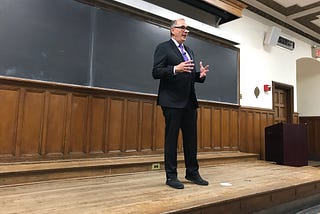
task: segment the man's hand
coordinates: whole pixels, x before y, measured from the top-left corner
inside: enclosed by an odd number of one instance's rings
[[[175,66],[175,72],[178,73],[184,72],[191,73],[191,72],[194,68],[193,60],[187,60],[189,61],[182,62],[179,64]]]
[[[199,65],[200,63],[200,78],[205,77],[206,76],[208,71],[209,71],[209,65],[204,66],[202,65],[202,61],[200,61]]]

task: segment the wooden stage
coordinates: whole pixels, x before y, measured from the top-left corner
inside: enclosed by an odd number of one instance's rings
[[[62,214],[101,213],[121,214],[132,213],[142,214],[155,213],[220,213],[252,213],[263,209],[260,213],[294,213],[293,210],[319,202],[320,186],[320,169],[312,166],[298,167],[283,166],[257,160],[240,161],[201,167],[201,175],[210,182],[209,186],[199,186],[184,180],[184,170],[179,168],[179,178],[185,184],[185,188],[181,190],[173,189],[165,185],[165,176],[163,170],[149,171],[111,175],[105,175],[34,182],[23,184],[0,185],[0,214],[17,213],[29,214],[38,213]]]

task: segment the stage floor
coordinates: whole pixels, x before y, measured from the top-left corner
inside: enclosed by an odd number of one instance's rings
[[[209,205],[219,204],[224,205],[217,209],[217,213],[224,213],[220,210],[228,207],[224,203],[237,209],[238,203],[243,213],[251,212],[249,207],[262,202],[266,207],[272,204],[267,200],[276,201],[278,196],[281,200],[293,199],[297,194],[309,196],[309,192],[320,194],[320,169],[312,166],[298,167],[283,166],[261,161],[241,161],[237,163],[220,164],[215,166],[200,167],[201,176],[210,182],[209,186],[199,186],[184,180],[184,170],[179,168],[179,179],[185,184],[185,188],[181,190],[173,189],[165,185],[165,176],[162,170],[111,176],[104,176],[61,180],[33,183],[21,185],[5,186],[0,187],[0,214],[15,213],[22,213],[26,214],[37,213],[63,214],[100,213],[123,214],[130,213],[149,214],[147,213],[196,212],[198,206],[204,211]]]

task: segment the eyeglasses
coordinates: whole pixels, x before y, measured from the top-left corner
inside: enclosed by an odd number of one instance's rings
[[[183,26],[175,26],[172,28],[176,28],[189,31],[189,28],[187,26],[181,25]]]

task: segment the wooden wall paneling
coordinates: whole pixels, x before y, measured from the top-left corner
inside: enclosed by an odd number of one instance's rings
[[[200,110],[200,117],[198,117],[198,124],[199,128],[198,135],[199,136],[198,147],[200,147],[201,150],[208,150],[212,149],[212,108],[208,107],[201,107]]]
[[[312,125],[312,132],[313,134],[309,137],[310,141],[309,145],[313,145],[313,150],[310,151],[311,157],[312,158],[318,160],[320,160],[320,118],[317,117],[315,120],[313,118]]]
[[[91,99],[89,111],[89,119],[90,117],[88,129],[90,130],[88,134],[88,142],[89,146],[88,149],[88,153],[91,154],[104,153],[105,151],[104,141],[105,137],[106,123],[106,118],[107,102],[105,98],[105,97],[92,96],[90,99]]]
[[[138,150],[139,145],[140,123],[141,125],[140,118],[140,105],[138,101],[134,100],[127,100],[127,105],[125,119],[126,120],[125,127],[126,125],[125,133],[123,141],[124,141],[124,151],[127,152],[137,152]]]
[[[9,87],[0,86],[0,102],[1,104],[0,113],[0,156],[11,156],[15,155],[16,147],[17,125],[18,118],[19,106],[20,89],[15,87]]]
[[[246,127],[247,131],[247,139],[246,137],[247,141],[247,151],[245,152],[251,152],[249,153],[253,152],[252,153],[254,152],[254,148],[253,133],[253,113],[252,111],[248,111],[246,117],[247,115],[247,119],[246,124],[242,124]]]
[[[21,156],[20,152],[22,136],[21,133],[23,121],[23,113],[24,103],[25,91],[26,91],[23,87],[20,91],[19,101],[19,105],[17,121],[17,125],[16,140],[15,144],[16,146],[15,152],[15,156]]]
[[[65,118],[64,125],[65,123],[64,132],[64,138],[62,144],[63,155],[68,155],[70,147],[69,147],[71,135],[70,129],[71,131],[71,125],[72,107],[72,93],[66,93],[65,95],[66,101],[65,113]]]
[[[20,131],[19,135],[21,136],[19,144],[20,150],[20,155],[34,156],[34,155],[38,156],[41,155],[41,145],[43,125],[43,118],[45,95],[44,90],[35,90],[29,89],[24,91],[25,95],[24,94],[24,99],[21,118],[22,118]]]
[[[311,159],[318,159],[320,158],[319,141],[320,139],[318,134],[320,129],[319,123],[319,119],[310,117],[308,122],[307,125],[308,133],[307,131],[308,137],[308,146],[311,148],[307,150]]]
[[[214,150],[222,150],[222,139],[221,134],[222,130],[221,125],[222,124],[221,119],[221,108],[213,108],[212,115],[212,141],[211,143]]]
[[[108,116],[109,117],[107,126],[108,132],[106,145],[107,147],[107,152],[111,153],[124,151],[123,150],[123,134],[124,134],[123,130],[124,126],[123,127],[124,119],[124,112],[125,104],[124,99],[112,97],[110,100],[109,108],[110,108]]]
[[[156,108],[156,104],[153,102],[147,101],[143,101],[141,107],[141,130],[140,128],[141,135],[140,142],[139,151],[152,151],[154,147],[153,146],[154,139],[153,138],[155,130],[155,125],[154,127],[155,121],[155,116],[154,118]]]
[[[300,124],[302,124],[306,125],[307,129],[308,152],[309,158],[309,159],[314,160],[320,160],[320,117],[318,116],[315,116],[311,117],[301,117],[299,118]]]
[[[44,103],[43,116],[42,125],[41,142],[41,149],[40,154],[41,156],[45,156],[46,154],[46,148],[47,130],[48,118],[49,104],[50,94],[49,92],[45,90],[44,93]]]
[[[261,134],[261,128],[262,130],[261,123],[261,112],[254,112],[253,115],[253,149],[253,153],[260,154],[261,148],[261,139],[262,141]]]
[[[67,119],[67,106],[70,101],[68,101],[68,94],[61,92],[50,92],[48,96],[48,108],[45,120],[44,128],[46,132],[45,138],[43,136],[45,151],[45,155],[64,155],[66,152],[65,148],[67,148],[68,143],[68,139],[66,135],[66,129],[68,128]]]
[[[293,124],[299,124],[299,113],[293,113]]]
[[[261,114],[260,122],[261,126],[260,133],[260,158],[264,160],[265,160],[265,127],[267,127],[269,125],[268,120],[268,114],[266,113],[262,113],[264,114]]]
[[[87,95],[87,115],[86,128],[85,133],[86,131],[85,138],[85,143],[84,152],[87,154],[91,153],[90,152],[90,147],[91,145],[90,138],[92,119],[92,103],[93,97],[91,95]]]
[[[248,146],[247,141],[248,135],[248,127],[246,127],[247,121],[247,112],[242,110],[240,112],[240,135],[239,150],[245,152],[243,151],[248,151]]]
[[[103,143],[104,153],[107,154],[109,149],[108,140],[109,142],[109,132],[110,116],[111,99],[111,97],[109,96],[106,97],[105,115],[105,122],[104,120],[105,124],[104,135],[104,139]]]
[[[126,139],[127,125],[128,120],[127,116],[128,106],[128,102],[127,98],[123,97],[121,97],[121,98],[123,102],[122,120],[121,131],[121,139],[119,143],[120,147],[120,152],[122,153],[126,152]]]
[[[56,85],[49,83],[43,83],[31,82],[27,84],[17,81],[10,84],[0,84],[0,102],[5,103],[0,111],[1,120],[0,124],[1,132],[0,141],[1,145],[0,152],[0,157],[7,156],[21,157],[21,155],[34,156],[45,158],[50,156],[79,157],[85,157],[91,155],[107,156],[112,155],[162,153],[164,145],[164,130],[165,124],[161,108],[156,105],[156,97],[147,95],[96,89]],[[264,128],[274,123],[274,112],[271,110],[230,106],[225,104],[201,102],[198,111],[198,127],[199,151],[222,151],[239,150],[245,152],[259,153],[264,158]],[[180,132],[179,139],[179,150],[182,151],[182,137]]]
[[[231,149],[237,151],[239,148],[239,110],[235,109],[231,109],[230,114],[230,122],[229,120],[230,126],[230,139],[229,137],[230,145]]]
[[[222,110],[221,119],[221,136],[222,148],[225,149],[229,149],[231,148],[230,143],[230,128],[229,124],[230,118],[229,110],[223,108]]]
[[[314,121],[310,118],[301,118],[300,121],[305,123],[307,125],[307,129],[308,145],[308,152],[311,159],[315,159],[315,158],[317,155],[317,146],[316,139],[317,141],[316,134],[316,125]]]
[[[68,153],[81,154],[86,153],[87,147],[86,142],[87,144],[86,138],[87,134],[88,110],[88,96],[86,96],[82,94],[77,94],[73,93],[71,97],[71,106],[70,125],[69,136]]]
[[[275,118],[275,117],[274,113],[268,113],[268,126],[274,124]]]
[[[137,117],[138,121],[137,120],[138,124],[138,131],[137,135],[138,133],[137,140],[137,151],[140,152],[142,151],[142,129],[143,121],[142,123],[143,115],[143,107],[144,101],[142,100],[137,100],[138,103],[139,101],[138,115],[138,119]],[[151,120],[152,120],[152,116],[151,118],[148,119]],[[151,141],[150,144],[151,146]]]
[[[313,140],[308,144],[312,143],[314,146],[314,150],[309,153],[313,155],[311,156],[313,159],[320,160],[320,118],[318,117],[316,117],[316,120],[313,120],[313,135],[312,135],[310,140]]]
[[[306,125],[307,129],[307,135],[308,147],[308,151],[309,159],[316,159],[316,145],[315,141],[316,139],[316,135],[315,130],[316,132],[315,126],[315,122],[314,124],[315,118],[313,120],[313,117],[301,117],[299,118],[300,124]]]
[[[270,110],[250,108],[241,108],[240,117],[240,151],[253,153],[260,154],[260,157],[263,158],[265,157],[265,138],[264,140],[265,132],[265,127],[274,124],[274,111]]]

